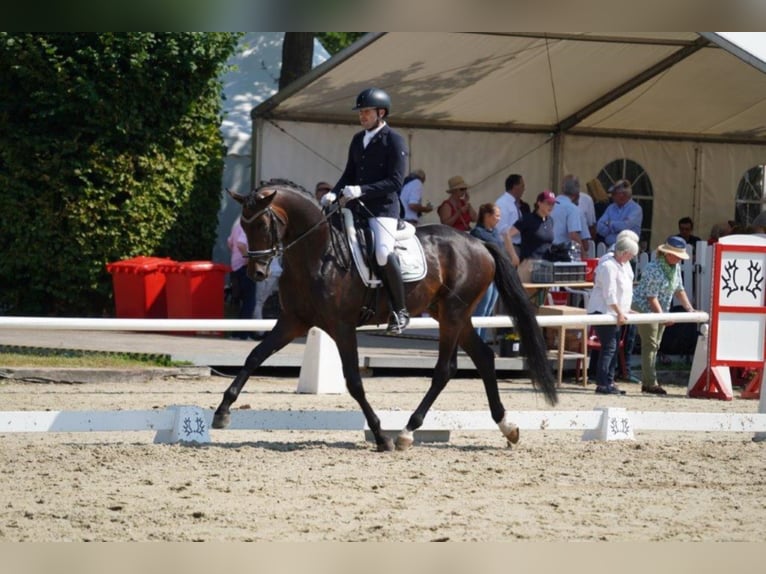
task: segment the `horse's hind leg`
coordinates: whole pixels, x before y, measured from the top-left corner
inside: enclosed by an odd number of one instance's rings
[[[278,320],[273,330],[251,351],[242,367],[231,384],[224,393],[222,400],[214,414],[211,428],[221,429],[226,428],[230,422],[230,407],[237,399],[247,381],[254,371],[269,357],[281,349],[296,337],[306,333],[307,329],[295,326],[289,328],[286,322]]]

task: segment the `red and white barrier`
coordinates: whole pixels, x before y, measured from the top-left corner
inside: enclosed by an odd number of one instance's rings
[[[712,301],[709,340],[706,332],[698,343],[692,374],[690,378],[688,393],[689,397],[714,398],[729,400],[733,398],[730,367],[741,367],[763,371],[766,360],[766,235],[732,235],[721,238],[714,248],[711,297]],[[753,396],[756,390],[749,390],[749,395]],[[704,357],[704,370],[700,368]]]

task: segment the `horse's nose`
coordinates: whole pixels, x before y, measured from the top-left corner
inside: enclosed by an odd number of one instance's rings
[[[268,276],[269,272],[269,269],[259,264],[255,264],[248,267],[248,275],[250,279],[257,282],[265,280]]]

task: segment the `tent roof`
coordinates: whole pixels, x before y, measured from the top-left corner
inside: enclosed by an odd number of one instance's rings
[[[399,126],[579,133],[735,141],[766,141],[766,63],[716,33],[679,32],[639,33],[371,33],[254,109],[252,116],[335,123],[358,123],[351,109],[358,92],[372,85],[385,89],[393,97],[392,122]]]

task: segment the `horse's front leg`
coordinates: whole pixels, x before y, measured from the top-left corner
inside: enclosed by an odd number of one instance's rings
[[[286,319],[280,318],[273,329],[266,336],[249,354],[243,366],[233,381],[224,393],[222,400],[215,412],[212,423],[212,428],[219,429],[226,428],[230,422],[230,407],[237,399],[247,381],[254,371],[269,357],[280,350],[295,338],[306,334],[307,328]]]
[[[506,439],[509,446],[518,443],[520,436],[520,431],[517,425],[511,421],[507,420],[506,411],[500,396],[497,381],[494,353],[488,344],[484,342],[470,323],[462,331],[459,343],[473,361],[482,379],[489,404],[491,416]]]
[[[343,325],[330,334],[336,342],[342,364],[343,372],[349,394],[355,399],[361,408],[371,432],[375,439],[378,452],[394,451],[393,441],[382,433],[380,421],[367,399],[359,369],[358,351],[355,326],[349,326]]]
[[[414,442],[414,431],[421,427],[428,411],[441,393],[450,379],[457,372],[457,335],[453,327],[445,321],[441,320],[440,327],[439,353],[430,386],[424,397],[416,409],[412,414],[405,428],[398,435],[396,439],[396,450],[408,450]]]

